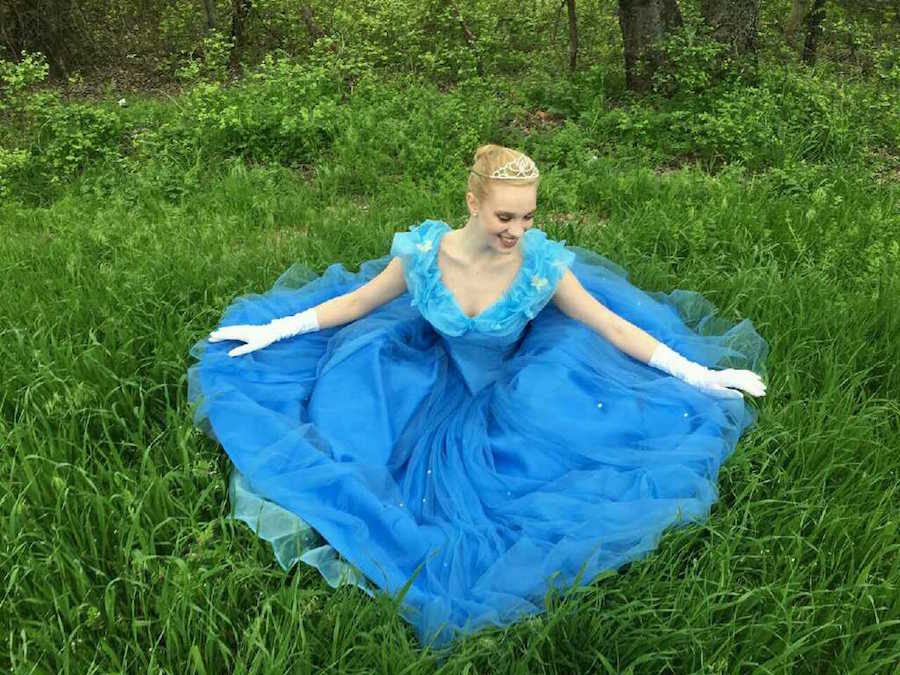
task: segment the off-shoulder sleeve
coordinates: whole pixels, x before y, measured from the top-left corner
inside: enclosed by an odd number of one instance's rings
[[[565,240],[556,240],[548,239],[545,243],[545,258],[546,264],[552,271],[550,275],[553,280],[553,285],[555,289],[557,283],[571,266],[576,256],[575,252],[566,247]]]
[[[528,281],[531,293],[524,310],[528,318],[533,318],[551,299],[560,280],[571,266],[576,256],[575,252],[566,247],[566,240],[555,240],[547,238],[544,232],[536,230],[536,251],[533,264]]]
[[[414,255],[417,232],[421,225],[413,225],[409,227],[409,231],[402,231],[394,233],[390,252],[391,256],[401,258],[406,265]]]
[[[431,220],[425,220],[418,224],[410,225],[407,231],[396,232],[393,236],[390,252],[392,256],[400,257],[406,262],[410,262],[430,252],[432,243],[437,232],[439,222]]]
[[[437,233],[438,221],[426,220],[418,224],[409,226],[408,231],[396,232],[393,237],[390,254],[401,259],[403,263],[403,269],[408,291],[411,296],[411,305],[416,305],[421,294],[421,290],[426,286],[430,260],[435,250],[435,240]]]

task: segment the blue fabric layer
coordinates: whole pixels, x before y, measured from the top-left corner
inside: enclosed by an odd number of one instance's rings
[[[652,551],[666,528],[705,520],[717,498],[717,472],[757,414],[746,400],[716,398],[624,354],[592,329],[560,312],[550,301],[561,276],[569,269],[598,301],[690,359],[711,367],[749,368],[763,375],[768,347],[748,319],[735,323],[716,317],[716,307],[694,291],[647,292],[630,283],[624,270],[594,251],[550,239],[536,227],[524,234],[521,271],[502,297],[474,319],[466,316],[441,280],[435,259],[441,238],[451,227],[442,221],[427,220],[395,235],[389,255],[364,262],[355,274],[336,262],[318,276],[303,265],[292,266],[267,293],[240,296],[227,308],[219,325],[259,324],[304,310],[363,285],[398,255],[403,261],[408,291],[354,322],[291,338],[237,358],[226,356],[235,343],[199,341],[190,349],[197,362],[189,368],[189,398],[195,405],[195,422],[222,445],[233,463],[230,494],[234,515],[272,544],[278,562],[287,569],[300,560],[317,568],[330,585],[353,583],[371,595],[379,589],[395,596],[412,580],[398,607],[423,644],[439,647],[487,625],[503,626],[541,610],[547,589],[570,587],[582,571],[581,584]]]

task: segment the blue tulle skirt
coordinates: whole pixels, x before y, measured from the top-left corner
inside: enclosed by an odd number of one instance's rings
[[[615,569],[654,550],[665,528],[705,520],[717,498],[717,471],[757,416],[749,400],[715,398],[626,355],[589,328],[547,305],[528,325],[497,381],[472,395],[445,352],[440,337],[404,294],[352,323],[290,338],[239,358],[226,356],[235,343],[196,342],[190,352],[198,361],[189,368],[189,398],[195,405],[195,422],[221,444],[233,463],[229,492],[234,515],[271,544],[277,561],[286,569],[301,561],[318,569],[330,585],[354,584],[370,595],[380,590],[402,598],[399,609],[423,643],[438,647],[487,625],[503,626],[542,610],[546,591],[590,582],[601,571]],[[716,317],[716,308],[695,291],[645,292],[628,281],[625,271],[594,251],[570,245],[576,256],[571,269],[585,288],[608,307],[689,358],[711,367],[749,368],[763,375],[768,346],[748,320],[733,322]],[[335,263],[319,276],[300,264],[289,269],[267,293],[240,296],[227,309],[219,325],[259,324],[306,309],[362,285],[385,267],[391,256],[365,261],[356,274]]]

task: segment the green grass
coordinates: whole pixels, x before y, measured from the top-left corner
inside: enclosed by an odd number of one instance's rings
[[[384,174],[391,147],[371,162],[344,138],[303,174],[274,164],[228,161],[200,169],[174,163],[94,165],[46,204],[10,202],[0,205],[0,360],[3,376],[0,385],[0,571],[0,670],[18,673],[237,672],[658,672],[896,672],[900,645],[900,563],[897,556],[900,503],[900,233],[896,183],[876,179],[866,162],[792,165],[751,174],[730,165],[712,174],[690,166],[661,171],[625,146],[592,144],[574,123],[534,132],[527,140],[545,172],[536,224],[551,236],[598,251],[629,270],[632,281],[649,290],[693,289],[704,293],[728,319],[750,318],[770,345],[767,397],[758,401],[761,416],[720,473],[720,499],[707,523],[667,533],[653,555],[563,598],[550,596],[547,614],[463,640],[443,663],[421,649],[386,597],[374,602],[356,588],[331,589],[311,567],[282,573],[268,547],[243,525],[227,519],[227,457],[193,425],[185,397],[189,346],[209,331],[236,295],[265,291],[292,262],[302,261],[319,272],[337,261],[354,270],[361,261],[386,254],[393,232],[432,216],[460,226],[465,218],[463,171],[432,176]],[[362,175],[373,190],[353,190],[352,177]]]

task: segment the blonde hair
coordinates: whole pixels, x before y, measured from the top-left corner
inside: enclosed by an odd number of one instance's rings
[[[473,165],[470,170],[468,178],[468,188],[480,202],[486,195],[493,184],[501,181],[495,179],[487,178],[493,171],[508,162],[522,157],[531,160],[527,155],[511,148],[495,144],[482,144],[475,152]],[[535,178],[527,178],[505,179],[502,182],[518,185],[536,184],[539,188],[540,180],[540,175]]]

